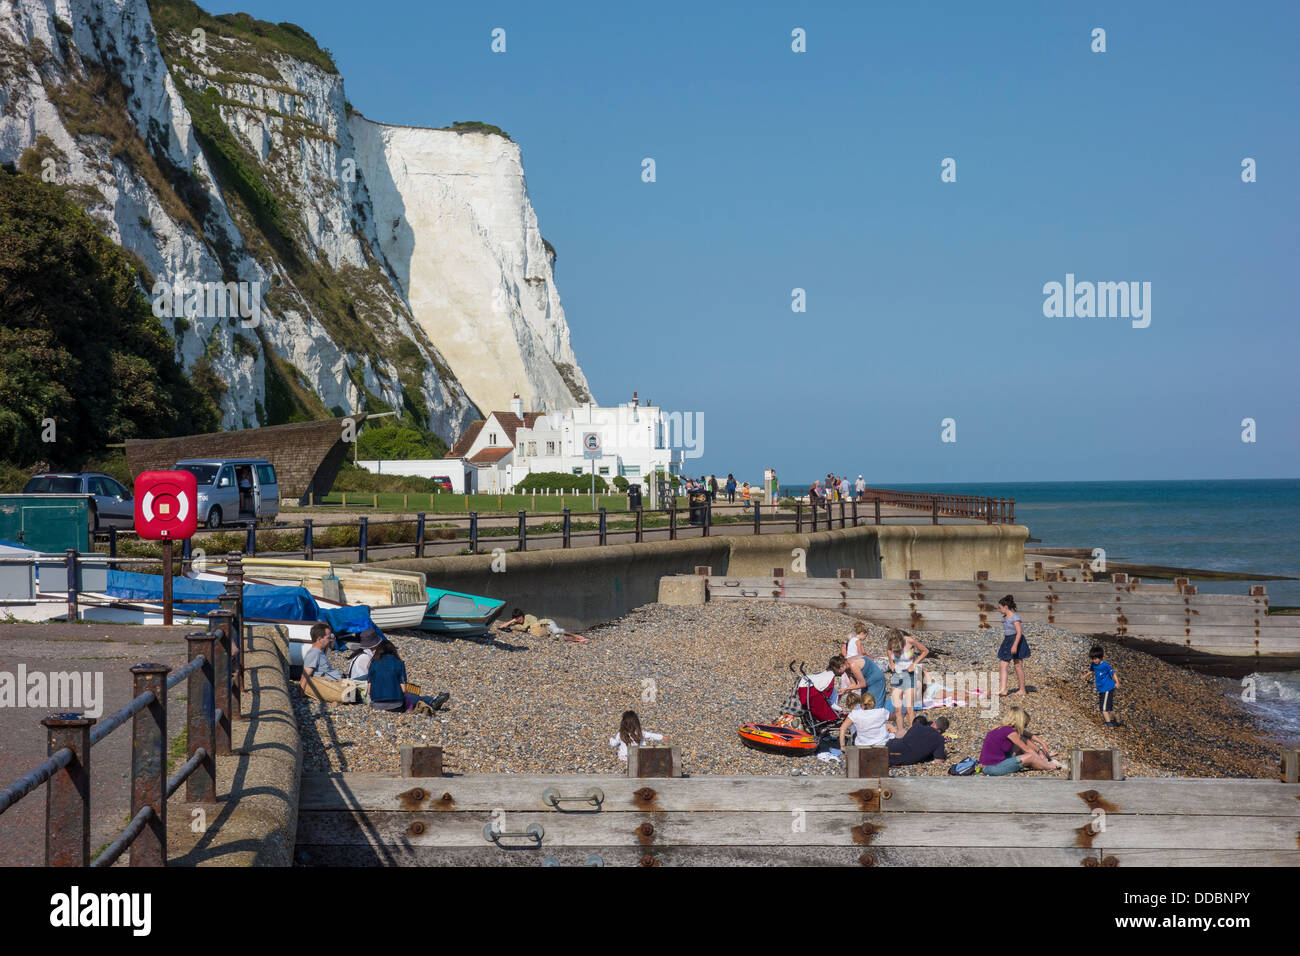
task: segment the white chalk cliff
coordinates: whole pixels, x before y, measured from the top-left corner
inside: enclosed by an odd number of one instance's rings
[[[137,256],[156,284],[243,282],[260,291],[258,324],[201,312],[162,318],[184,367],[215,382],[225,428],[240,427],[356,410],[403,409],[450,443],[481,410],[501,409],[516,390],[536,409],[555,409],[588,398],[587,384],[571,348],[548,254],[526,191],[518,147],[500,136],[378,126],[349,113],[341,78],[307,34],[281,33],[281,43],[210,21],[196,36],[186,19],[202,15],[184,0],[154,0],[171,25],[159,36],[147,0],[0,0],[0,159],[68,186],[112,239]]]
[[[354,112],[350,119],[353,144],[375,213],[380,244],[406,294],[416,323],[435,341],[472,399],[484,410],[505,410],[516,391],[530,410],[560,410],[589,398],[588,386],[570,346],[569,331],[554,280],[554,256],[544,242],[527,191],[519,145],[497,134],[376,124]]]

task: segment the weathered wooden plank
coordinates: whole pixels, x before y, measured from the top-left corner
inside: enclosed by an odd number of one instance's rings
[[[735,810],[752,811],[856,811],[873,804],[867,791],[885,789],[890,793],[880,804],[883,811],[1087,813],[1094,804],[1111,812],[1205,815],[1295,815],[1300,822],[1300,787],[1267,780],[1140,778],[1118,781],[1072,782],[1063,778],[1031,777],[957,779],[908,777],[853,779],[841,777],[791,777],[710,775],[676,779],[634,780],[618,775],[482,775],[421,779],[357,773],[327,774],[303,774],[299,805],[301,810],[453,810],[460,811],[559,812],[543,801],[543,793],[553,787],[561,796],[581,798],[560,802],[566,812],[592,809],[582,798],[596,787],[603,791],[602,813]],[[1095,790],[1094,803],[1079,795]],[[649,786],[653,795],[637,795]]]
[[[634,847],[586,846],[546,847],[518,851],[488,847],[462,847],[327,845],[300,845],[296,859],[299,866],[416,866],[535,867],[544,865],[585,866],[594,855],[602,866],[710,866],[780,867],[789,866],[845,867],[936,866],[1026,867],[1056,866],[1081,867],[1085,860],[1100,862],[1099,851],[1073,848],[965,848],[736,846],[732,847]]]
[[[1296,816],[1174,816],[1131,814],[1040,814],[1015,812],[993,813],[907,813],[867,814],[795,809],[788,812],[660,812],[637,815],[596,813],[389,812],[309,811],[299,813],[298,842],[302,844],[353,844],[448,846],[481,846],[487,844],[483,827],[493,825],[508,833],[522,833],[535,824],[543,828],[542,846],[664,845],[713,846],[862,846],[947,847],[964,846],[1046,848],[1184,848],[1255,850],[1293,850],[1297,844]],[[534,842],[522,837],[502,837],[502,842],[512,846],[532,846]],[[1088,831],[1100,818],[1105,830],[1095,834]]]
[[[1099,851],[1103,859],[1110,856],[1120,867],[1204,867],[1208,866],[1255,867],[1300,867],[1300,850],[1210,850],[1194,848],[1139,849],[1129,848],[1108,850],[1103,848]]]

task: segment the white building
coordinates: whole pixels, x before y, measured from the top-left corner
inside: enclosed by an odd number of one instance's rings
[[[694,422],[683,422],[679,413],[665,414],[659,406],[640,405],[635,392],[631,403],[606,408],[589,403],[557,413],[524,412],[522,400],[515,394],[508,412],[493,411],[486,419],[473,422],[456,442],[446,459],[419,461],[358,461],[359,466],[377,473],[450,476],[455,493],[508,493],[530,473],[561,472],[574,475],[574,489],[580,492],[588,488],[593,461],[583,456],[583,436],[594,432],[601,438],[601,457],[595,460],[595,471],[611,485],[618,475],[650,492],[656,471],[683,476],[685,451],[699,442],[703,435],[687,435]]]

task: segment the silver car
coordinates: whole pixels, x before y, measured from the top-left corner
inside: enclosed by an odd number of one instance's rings
[[[90,523],[93,531],[111,527],[132,529],[134,521],[134,501],[131,491],[110,476],[98,473],[47,473],[34,476],[24,485],[23,494],[57,494],[90,495]]]
[[[277,517],[279,500],[278,481],[273,464],[265,459],[185,459],[176,463],[176,469],[187,471],[195,476],[197,487],[198,522],[209,528],[218,528],[227,523],[270,522]]]

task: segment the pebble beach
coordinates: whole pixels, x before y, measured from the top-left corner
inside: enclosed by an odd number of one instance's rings
[[[448,773],[617,773],[624,770],[609,742],[625,709],[636,709],[645,727],[679,746],[686,774],[844,774],[842,762],[761,753],[744,747],[735,729],[745,722],[774,720],[794,684],[790,661],[805,661],[810,673],[822,669],[847,636],[853,619],[839,612],[794,606],[710,604],[690,607],[650,604],[586,633],[588,644],[511,634],[486,640],[447,639],[400,631],[389,634],[423,695],[450,692],[448,706],[434,715],[379,713],[364,705],[325,704],[294,692],[307,772],[397,772],[401,745],[442,745]],[[1032,716],[1029,729],[1053,749],[1119,747],[1127,776],[1259,777],[1276,773],[1277,753],[1231,694],[1241,688],[1234,680],[1204,676],[1121,646],[1107,645],[1107,658],[1120,674],[1119,729],[1103,728],[1091,682],[1083,682],[1091,639],[1039,623],[1025,622],[1033,654],[1026,666],[1028,694],[1014,699]],[[913,632],[931,650],[928,671],[996,673],[999,629],[980,632]],[[948,716],[949,757],[977,756],[984,733],[1000,724],[982,705],[927,710],[928,717]],[[869,624],[869,649],[882,662],[886,628]],[[892,770],[895,775],[945,775],[946,766],[931,764]],[[334,653],[334,664],[344,670],[344,653]],[[1017,690],[1013,670],[1008,690]]]

